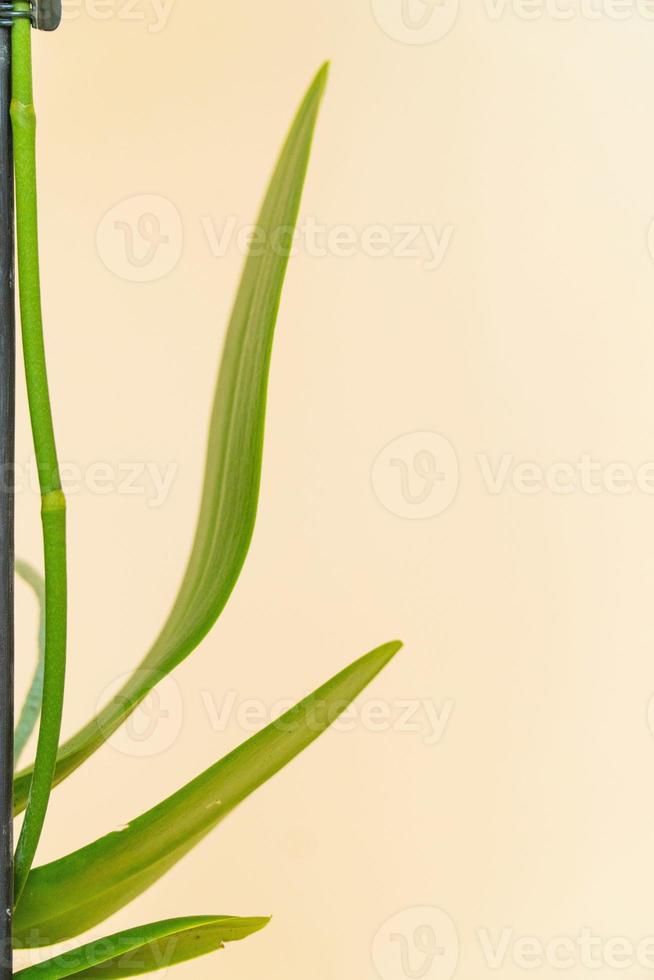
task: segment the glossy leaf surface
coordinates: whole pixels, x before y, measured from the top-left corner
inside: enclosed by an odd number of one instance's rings
[[[260,233],[247,258],[225,342],[211,418],[202,497],[196,533],[186,572],[171,612],[151,650],[130,679],[98,716],[60,748],[55,774],[55,784],[63,780],[97,750],[153,688],[198,646],[222,611],[238,579],[252,537],[260,485],[267,390],[272,341],[289,256],[291,231],[296,223],[318,110],[326,83],[328,69],[325,65],[315,78],[295,118],[267,192],[257,224]],[[31,768],[18,774],[14,785],[15,812],[25,807],[31,778]]]
[[[63,980],[68,977],[85,978],[96,980],[116,980],[162,970],[223,948],[225,943],[241,940],[262,929],[270,920],[266,917],[250,918],[205,916],[172,919],[125,931],[85,945],[13,974],[22,980]]]
[[[328,728],[400,649],[400,642],[391,642],[365,655],[169,798],[118,831],[112,833],[67,856],[32,871],[15,915],[14,932],[18,946],[50,946],[90,929],[134,899],[170,869],[247,796],[273,776]]]

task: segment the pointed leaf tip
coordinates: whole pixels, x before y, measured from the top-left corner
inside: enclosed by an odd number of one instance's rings
[[[324,64],[313,80],[295,116],[267,192],[256,226],[265,231],[265,248],[252,248],[246,261],[227,332],[211,418],[202,497],[194,541],[184,577],[168,617],[144,660],[108,705],[80,731],[60,747],[54,781],[59,783],[101,746],[152,689],[196,648],[222,612],[240,575],[254,529],[261,473],[267,388],[272,343],[290,250],[280,246],[280,235],[295,227],[320,103],[329,70]],[[15,813],[25,808],[32,777],[31,767],[17,774],[14,784]]]
[[[380,647],[371,654],[369,656],[375,655],[384,666],[393,659],[404,646],[403,641],[397,640],[390,641]]]
[[[331,68],[331,62],[328,60],[322,64],[315,77],[315,82],[323,92],[328,81]]]
[[[331,726],[368,684],[376,678],[402,646],[395,640],[367,653],[167,799],[129,823],[121,834],[111,833],[69,855],[32,871],[14,918],[14,937],[23,946],[53,945],[85,932],[141,894],[205,837],[234,808],[289,763]]]
[[[223,949],[225,944],[246,939],[266,926],[271,917],[196,916],[162,921],[124,931],[66,952],[14,974],[17,980],[60,980],[74,976],[79,980],[118,980],[162,970]]]

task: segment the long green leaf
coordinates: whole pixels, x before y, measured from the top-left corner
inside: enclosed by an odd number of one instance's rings
[[[41,709],[44,675],[45,643],[45,584],[43,578],[35,568],[25,561],[17,559],[15,563],[16,574],[31,587],[36,597],[39,608],[39,622],[37,638],[37,663],[30,686],[17,722],[14,734],[14,763],[17,763],[29,740],[35,728]]]
[[[263,928],[270,921],[268,917],[244,918],[225,916],[200,916],[172,919],[124,931],[88,944],[18,972],[14,976],[23,980],[63,980],[68,977],[85,978],[100,980],[113,980],[145,974],[176,965],[223,948],[225,943],[244,939]]]
[[[60,749],[54,783],[58,783],[84,762],[120,725],[155,685],[196,648],[220,615],[238,579],[252,537],[260,483],[267,387],[272,341],[290,249],[284,246],[297,218],[317,114],[327,79],[327,66],[323,67],[315,78],[295,118],[272,179],[257,223],[262,232],[248,256],[228,329],[211,419],[203,491],[196,533],[186,573],[171,612],[156,641],[139,668],[106,708]],[[16,813],[24,808],[32,772],[27,769],[16,776],[14,792]]]
[[[402,646],[399,642],[389,643],[362,657],[278,719],[163,802],[128,825],[63,858],[31,871],[14,922],[15,941],[21,946],[51,945],[75,936],[93,927],[135,898],[170,869],[248,795],[274,775],[320,735],[382,669]]]

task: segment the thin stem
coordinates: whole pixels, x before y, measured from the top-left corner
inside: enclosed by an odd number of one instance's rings
[[[16,186],[16,216],[21,330],[31,424],[42,499],[46,610],[45,668],[42,710],[36,758],[26,813],[15,856],[15,904],[19,900],[31,868],[43,827],[52,785],[61,726],[65,670],[67,610],[65,500],[61,487],[48,387],[42,320],[38,240],[35,139],[36,123],[32,90],[31,27],[29,21],[21,19],[12,27],[12,88],[11,117],[13,130]],[[28,10],[27,3],[17,3],[16,9]]]
[[[13,847],[12,758],[13,712],[13,638],[13,537],[14,515],[13,475],[14,457],[15,345],[13,168],[9,111],[11,80],[10,56],[11,52],[10,29],[0,27],[0,464],[3,476],[0,488],[0,980],[12,980]]]

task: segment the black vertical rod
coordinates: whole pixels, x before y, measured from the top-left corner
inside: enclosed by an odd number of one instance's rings
[[[10,115],[11,83],[11,27],[0,27],[0,822],[0,980],[10,980],[12,973],[13,858],[13,819],[14,629],[13,590],[14,576],[14,435],[15,413],[15,317],[14,294],[14,201],[13,160]]]

